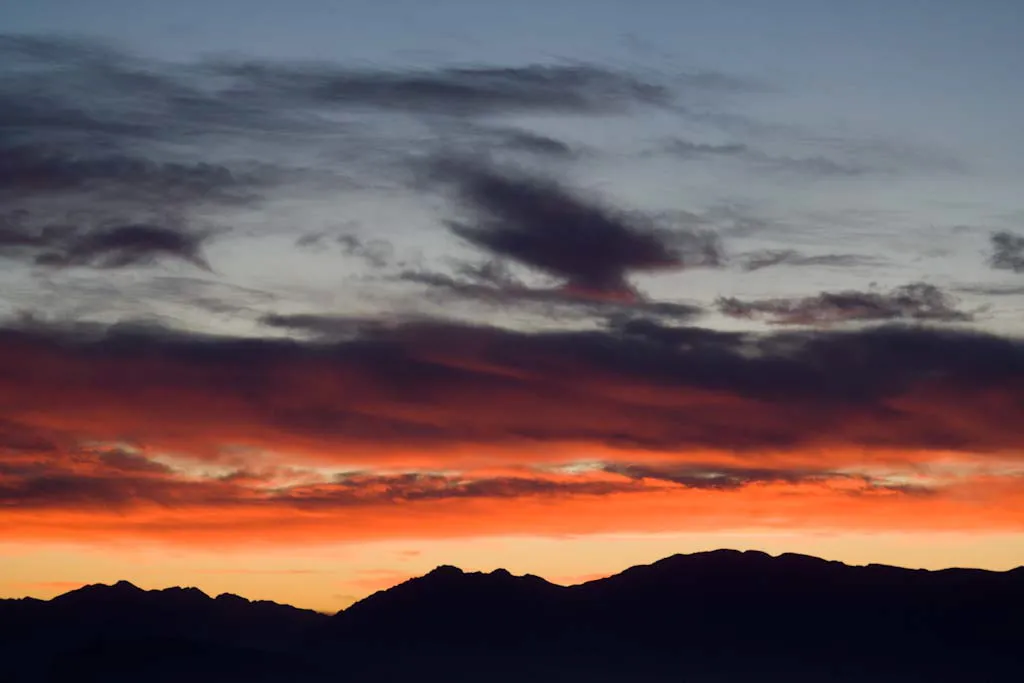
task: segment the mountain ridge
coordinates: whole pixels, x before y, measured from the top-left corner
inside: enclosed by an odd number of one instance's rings
[[[451,577],[496,576],[523,579],[538,579],[550,585],[565,588],[569,588],[602,582],[624,575],[632,575],[649,569],[701,559],[731,557],[736,559],[749,558],[777,561],[811,561],[822,567],[829,566],[854,570],[889,570],[930,575],[965,573],[976,573],[986,575],[1024,575],[1024,564],[1006,570],[997,570],[965,566],[948,567],[936,569],[906,567],[881,563],[854,564],[836,560],[829,560],[815,556],[789,552],[774,555],[758,550],[723,549],[687,553],[678,553],[644,564],[633,565],[613,574],[573,584],[562,584],[531,573],[515,574],[505,568],[500,567],[489,571],[469,571],[454,565],[442,564],[424,574],[374,592],[354,602],[348,607],[337,611],[342,612],[378,594],[389,591],[404,584],[432,577],[444,576]],[[0,603],[21,600],[33,600],[41,602],[50,602],[88,590],[117,589],[126,593],[163,593],[167,591],[183,591],[193,594],[197,593],[212,600],[237,598],[251,604],[262,604],[286,607],[305,612],[313,612],[330,616],[329,612],[296,606],[272,600],[253,600],[229,591],[213,595],[191,586],[169,586],[162,588],[144,589],[127,580],[121,579],[112,584],[96,583],[86,584],[47,599],[28,596],[0,598]]]
[[[880,565],[850,565],[804,555],[721,550],[668,557],[600,579],[564,586],[530,574],[517,576],[504,569],[470,573],[449,564],[375,593],[332,615],[224,593],[213,598],[197,588],[142,589],[128,582],[88,585],[48,600],[0,600],[0,680],[9,683],[168,681],[295,681],[302,683],[417,680],[438,681],[628,681],[758,682],[770,679],[864,683],[919,681],[1007,680],[1006,671],[1024,669],[1024,632],[1019,615],[1024,613],[1024,567],[1001,572],[963,568],[922,570]]]

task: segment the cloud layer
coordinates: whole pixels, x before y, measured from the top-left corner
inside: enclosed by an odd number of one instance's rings
[[[594,530],[590,500],[615,498],[631,528],[661,528],[652,511],[665,504],[680,512],[695,505],[699,525],[732,494],[730,523],[756,524],[747,506],[767,495],[810,495],[788,520],[869,525],[873,510],[936,508],[935,523],[954,524],[955,492],[976,488],[989,501],[1020,493],[1019,458],[1024,442],[1019,412],[1024,398],[1024,343],[983,334],[896,327],[838,333],[785,333],[755,337],[643,323],[594,332],[530,333],[444,323],[353,326],[347,341],[308,342],[197,337],[153,330],[6,330],[0,337],[0,500],[8,516],[37,515],[36,523],[6,529],[40,529],[38,515],[80,514],[82,522],[150,528],[162,517],[190,529],[189,509],[238,509],[262,519],[282,507],[302,513],[293,522],[319,528],[344,510],[367,510],[357,518],[409,532],[414,510],[436,510],[446,521],[437,533],[476,533],[462,515],[475,504],[533,510],[533,501],[555,498],[584,517],[561,527]],[[528,515],[516,524],[488,518],[501,529],[540,532],[548,527]],[[1018,506],[1003,508],[998,524],[1024,523]],[[107,518],[107,510],[136,510],[119,523]],[[833,512],[814,508],[823,499]]]

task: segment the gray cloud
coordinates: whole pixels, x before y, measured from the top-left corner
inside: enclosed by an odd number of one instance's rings
[[[111,224],[88,228],[71,225],[52,225],[37,229],[28,228],[10,220],[0,222],[0,256],[26,260],[37,265],[59,268],[82,266],[97,268],[121,268],[151,264],[162,259],[178,259],[205,270],[210,269],[202,252],[202,245],[210,235],[180,228],[144,223]]]
[[[319,232],[302,235],[295,242],[296,246],[306,249],[319,251],[336,249],[346,256],[357,258],[375,269],[381,269],[395,264],[395,251],[393,246],[389,241],[382,239],[366,239],[349,232],[339,233]]]
[[[893,490],[906,493],[926,493],[931,491],[928,487],[888,483],[881,479],[861,474],[853,474],[822,469],[790,469],[720,466],[696,464],[689,464],[674,466],[654,466],[616,463],[605,466],[603,470],[638,480],[666,481],[689,488],[715,490],[736,490],[752,485],[782,483],[788,484],[821,483],[840,480],[859,481],[876,490]],[[856,495],[860,489],[851,489],[851,493]]]
[[[873,169],[861,164],[837,160],[820,155],[804,157],[770,154],[743,143],[732,143],[718,144],[700,143],[676,138],[667,144],[666,151],[676,157],[683,159],[699,159],[711,157],[731,158],[753,164],[760,168],[816,177],[835,177],[863,175]]]
[[[992,268],[1006,270],[1011,270],[1015,272],[1024,272],[1024,237],[1007,231],[1002,231],[991,234],[991,240],[992,252],[989,258],[989,262]]]
[[[808,255],[789,249],[778,249],[774,250],[762,250],[744,255],[742,259],[742,268],[748,272],[781,265],[799,267],[827,266],[832,267],[848,267],[877,264],[880,260],[876,257],[854,254],[830,254]]]
[[[540,287],[530,286],[514,276],[498,261],[491,261],[481,264],[460,264],[456,274],[419,270],[404,270],[399,276],[399,280],[428,286],[430,294],[488,303],[503,307],[511,306],[528,307],[543,315],[562,317],[574,315],[585,317],[604,317],[644,315],[677,321],[690,320],[703,314],[704,310],[699,305],[666,301],[655,301],[634,292],[627,298],[602,298],[589,291],[578,291],[561,287]]]
[[[169,468],[140,456],[124,453],[114,456],[106,452],[98,457],[82,454],[76,456],[77,470],[67,467],[67,462],[56,459],[23,467],[0,466],[0,474],[8,475],[0,483],[0,506],[10,508],[43,509],[109,507],[124,509],[142,503],[155,503],[168,508],[211,506],[226,508],[242,506],[276,507],[283,509],[322,509],[385,506],[396,504],[466,499],[508,499],[587,495],[596,496],[642,491],[635,481],[574,481],[563,478],[557,480],[531,476],[478,477],[413,473],[387,474],[348,474],[327,482],[255,489],[250,484],[266,482],[266,477],[241,470],[221,478],[181,477]]]
[[[956,291],[972,294],[978,294],[988,296],[1015,296],[1024,295],[1024,285],[1012,285],[1008,286],[1002,285],[974,285],[972,286],[966,286],[958,287]]]
[[[797,325],[829,324],[853,321],[912,320],[951,322],[971,321],[973,315],[956,309],[954,299],[935,286],[923,283],[913,283],[885,293],[851,291],[819,294],[811,297],[770,299],[755,301],[744,301],[734,298],[719,298],[717,307],[725,315],[740,318],[766,318],[774,324]]]
[[[498,141],[499,145],[507,149],[555,158],[572,158],[578,153],[572,146],[555,138],[526,130],[510,128],[493,130],[493,132]]]
[[[131,199],[140,200],[207,202],[215,200],[225,202],[239,202],[253,197],[253,189],[270,182],[270,177],[253,171],[237,172],[223,165],[204,163],[191,164],[153,161],[121,154],[100,154],[94,155],[70,154],[62,150],[36,145],[0,146],[0,196],[7,195],[7,200],[28,194],[49,196],[60,193],[83,192],[98,194],[109,200]]]
[[[403,110],[465,116],[537,111],[576,113],[609,113],[621,111],[632,105],[668,105],[675,95],[666,85],[645,80],[636,75],[592,65],[530,65],[519,67],[449,67],[395,71],[344,68],[330,65],[223,62],[206,66],[219,75],[233,78],[226,91],[229,96],[264,102],[272,98],[294,103]],[[708,82],[705,87],[715,88],[716,84]]]
[[[550,180],[502,171],[483,164],[449,160],[435,165],[435,176],[454,185],[456,197],[471,216],[468,221],[452,221],[451,231],[471,244],[499,258],[506,258],[564,280],[565,288],[597,298],[632,298],[635,294],[626,280],[627,273],[720,265],[721,249],[716,237],[711,232],[671,231],[660,228],[650,218],[621,211],[584,198]]]

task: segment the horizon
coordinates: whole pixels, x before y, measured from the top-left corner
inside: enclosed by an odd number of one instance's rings
[[[479,570],[466,570],[455,565],[441,564],[423,574],[411,576],[392,585],[383,587],[356,600],[353,604],[378,593],[387,591],[404,583],[426,577],[437,572],[453,570],[460,575],[506,575],[515,578],[540,578],[549,584],[564,588],[570,588],[624,573],[630,569],[650,566],[684,558],[726,554],[743,556],[749,554],[766,556],[773,561],[789,557],[814,560],[832,564],[837,562],[844,567],[852,569],[881,568],[930,573],[957,571],[983,572],[997,574],[1005,574],[1024,569],[1024,564],[1005,570],[996,570],[965,566],[944,567],[937,569],[927,569],[874,563],[862,564],[853,564],[797,553],[782,553],[775,555],[756,550],[738,550],[730,548],[719,548],[714,550],[689,553],[676,553],[642,565],[631,565],[611,574],[590,577],[575,583],[555,581],[530,573],[515,573],[501,567],[489,571]],[[217,599],[223,596],[239,597],[252,602],[258,602],[247,596],[232,592],[211,593],[190,585],[170,585],[158,587],[144,587],[122,578],[112,583],[90,583],[68,588],[48,598],[39,598],[35,596],[23,596],[7,599],[38,599],[49,600],[90,588],[115,588],[122,586],[142,592],[159,592],[179,589],[186,590],[197,590],[207,598]],[[273,601],[268,601],[279,605],[311,610],[329,616],[345,610],[352,605],[344,606],[338,610],[328,611]]]
[[[608,575],[670,555],[726,547],[922,569],[964,566],[1003,571],[1024,565],[1024,88],[1024,13],[1014,1],[889,1],[523,0],[519,3],[281,0],[37,0],[0,11],[0,597],[49,596],[73,584],[185,585],[330,612],[441,564],[542,576],[555,583]]]

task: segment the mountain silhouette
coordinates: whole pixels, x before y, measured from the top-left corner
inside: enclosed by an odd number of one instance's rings
[[[850,566],[806,556],[723,550],[668,558],[609,577],[572,586],[560,586],[535,576],[515,576],[506,571],[466,572],[448,565],[372,595],[333,616],[226,594],[213,598],[192,587],[145,591],[127,583],[87,586],[49,600],[0,600],[0,677],[2,683],[82,681],[348,681],[692,681],[696,682],[813,681],[1013,681],[1024,667],[1024,568],[1003,572],[963,569],[924,571],[878,565]]]

